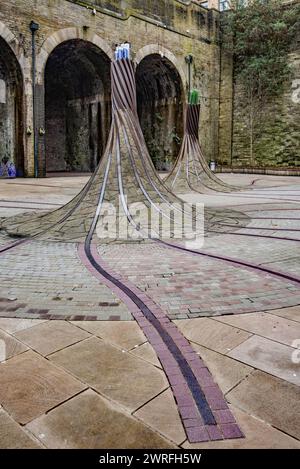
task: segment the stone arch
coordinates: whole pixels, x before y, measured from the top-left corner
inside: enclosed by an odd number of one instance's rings
[[[77,37],[67,40],[65,34],[57,46],[53,41],[48,47],[48,56],[42,76],[43,80],[41,86],[45,86],[45,153],[45,168],[47,173],[60,172],[93,172],[104,151],[110,127],[111,117],[110,57],[100,47],[99,41],[90,41],[86,37],[82,39]]]
[[[81,28],[72,27],[59,30],[54,33],[45,40],[43,44],[37,57],[37,79],[38,83],[43,83],[43,78],[46,65],[48,58],[55,48],[64,42],[78,39],[83,40],[89,42],[104,52],[108,57],[111,61],[113,58],[113,51],[106,41],[98,35],[92,31]]]
[[[178,60],[174,54],[169,50],[163,46],[158,44],[150,44],[141,48],[135,55],[135,60],[136,66],[145,58],[149,55],[158,54],[168,59],[173,65],[179,74],[181,78],[184,90],[186,88],[187,82],[187,78],[185,73]]]
[[[6,43],[9,46],[16,56],[17,59],[18,46],[18,42],[15,36],[8,28],[4,23],[0,21],[0,36]]]
[[[18,57],[19,44],[13,33],[0,21],[0,95],[0,118],[1,122],[0,135],[0,160],[7,159],[15,164],[18,175],[24,175],[24,82],[22,66]]]
[[[138,63],[136,71],[138,113],[145,140],[147,144],[150,155],[157,170],[169,170],[177,157],[183,135],[183,107],[185,99],[185,89],[181,74],[176,66],[177,62],[173,55],[169,61],[170,54],[164,54],[161,48],[159,54],[157,48],[144,48],[144,58],[140,53],[137,60],[141,59]]]

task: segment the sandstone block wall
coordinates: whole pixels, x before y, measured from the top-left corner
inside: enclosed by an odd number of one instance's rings
[[[57,46],[63,42],[77,38],[94,44],[112,58],[114,44],[126,40],[132,43],[134,58],[137,63],[149,54],[158,53],[167,58],[176,68],[182,80],[185,97],[187,92],[187,65],[185,59],[187,54],[193,54],[193,79],[192,86],[198,87],[202,94],[201,135],[207,158],[217,158],[218,148],[219,80],[219,48],[218,44],[219,12],[212,10],[206,10],[195,1],[167,0],[88,1],[66,0],[0,0],[0,37],[7,42],[17,58],[21,69],[24,83],[23,103],[24,129],[22,134],[24,150],[24,167],[26,175],[32,176],[34,168],[33,147],[33,135],[26,134],[25,130],[33,126],[31,58],[31,32],[28,25],[33,20],[39,24],[40,28],[36,35],[37,55],[37,129],[45,128],[44,94],[45,90],[44,77],[45,66],[50,55]],[[46,163],[45,144],[46,136],[38,135],[39,163],[39,175],[45,175]],[[97,9],[96,16],[92,12],[93,7]]]

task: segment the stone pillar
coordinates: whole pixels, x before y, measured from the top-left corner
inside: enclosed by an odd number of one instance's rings
[[[36,130],[38,161],[38,177],[46,177],[46,167],[45,144],[45,93],[44,84],[37,84],[35,88],[36,102]]]
[[[33,109],[32,88],[31,65],[31,61],[32,60],[28,59],[23,61],[22,65],[24,77],[24,175],[27,177],[34,177],[34,146]]]

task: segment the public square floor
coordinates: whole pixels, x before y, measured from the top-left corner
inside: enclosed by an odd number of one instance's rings
[[[99,254],[120,278],[134,285],[143,296],[154,302],[182,333],[202,359],[220,388],[245,438],[220,440],[200,443],[189,443],[169,382],[153,349],[125,302],[113,291],[90,273],[79,258],[76,243],[35,241],[1,253],[1,248],[12,240],[0,230],[0,344],[5,344],[6,358],[0,365],[0,448],[300,448],[300,271],[300,177],[225,174],[221,176],[224,181],[245,186],[245,191],[236,193],[186,194],[183,198],[190,202],[203,202],[207,208],[230,209],[235,215],[224,222],[224,231],[210,229],[199,255],[178,251],[153,243],[136,244],[124,243],[99,246]],[[87,180],[86,176],[35,179],[0,180],[0,219],[26,212],[53,210],[66,203],[79,192]],[[248,220],[243,227],[239,222],[246,215]],[[218,418],[225,417],[220,410]]]

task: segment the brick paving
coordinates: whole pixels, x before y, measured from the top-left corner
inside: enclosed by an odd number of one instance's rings
[[[33,241],[1,255],[0,285],[0,316],[39,319],[88,320],[132,320],[132,316],[127,307],[106,287],[95,280],[82,265],[77,255],[77,248],[75,244],[51,243]]]
[[[101,247],[100,252],[109,264],[157,302],[171,319],[249,312],[271,309],[300,304],[300,295],[299,288],[291,282],[238,267],[211,259],[192,256],[165,248],[153,243],[149,245],[118,245]],[[110,319],[130,320],[132,318],[126,307],[108,291],[104,287],[97,285],[81,265],[76,256],[76,244],[43,243],[34,241],[2,255],[0,278],[1,282],[0,293],[2,300],[0,307],[1,316],[36,318],[105,320]],[[245,243],[231,243],[231,256],[253,261],[259,265],[271,267],[294,274],[299,274],[299,262],[300,252],[298,246],[290,246],[284,249],[278,240],[268,243],[250,239]],[[221,254],[227,254],[232,235],[217,236],[217,241],[208,239],[205,244],[205,251]],[[14,301],[3,302],[8,297],[18,298]],[[90,294],[90,285],[96,288]]]
[[[300,304],[300,290],[298,286],[286,280],[278,279],[273,276],[261,273],[203,257],[198,257],[168,249],[153,243],[151,246],[133,245],[104,246],[99,249],[101,254],[114,270],[120,272],[161,306],[171,319],[181,319],[204,316],[212,316],[224,314],[242,313],[272,309]]]
[[[141,295],[141,291],[131,283],[125,280],[112,270],[100,257],[95,246],[92,247],[92,253],[95,264],[91,264],[82,243],[78,249],[79,255],[84,265],[102,282],[118,294],[128,306],[137,322],[154,349],[168,378],[173,393],[176,400],[181,419],[190,443],[194,443],[235,438],[240,438],[244,436],[237,424],[233,415],[230,411],[221,391],[213,379],[207,367],[178,329],[155,303],[146,295]],[[96,268],[98,266],[109,274],[109,279]],[[222,418],[218,415],[220,410],[226,411]]]
[[[271,440],[274,447],[298,447],[300,435],[296,424],[289,423],[289,411],[294,411],[298,389],[294,375],[298,371],[289,364],[291,329],[298,319],[284,319],[285,310],[291,318],[297,318],[297,310],[289,307],[300,303],[299,288],[295,283],[253,270],[211,259],[195,256],[154,244],[123,244],[98,247],[110,272],[117,271],[117,277],[134,291],[162,322],[164,329],[173,337],[198,380],[217,425],[210,425],[197,410],[181,370],[176,367],[168,350],[139,311],[131,309],[124,297],[91,275],[77,256],[77,244],[33,241],[1,254],[0,325],[1,335],[10,346],[11,354],[6,364],[0,365],[2,383],[7,383],[26,366],[28,376],[32,376],[32,381],[23,379],[26,401],[17,403],[13,390],[7,387],[7,394],[0,396],[2,407],[0,417],[9,432],[5,447],[10,447],[19,440],[25,447],[52,447],[54,429],[57,436],[55,445],[61,447],[74,432],[67,408],[77,410],[80,402],[86,402],[81,418],[87,422],[82,428],[83,435],[71,447],[82,447],[82,439],[94,424],[88,405],[112,417],[105,422],[113,435],[122,415],[127,416],[124,425],[133,430],[142,445],[144,429],[152,427],[147,437],[158,447],[211,447],[215,444],[223,447],[222,439],[228,439],[227,447],[250,447],[269,447]],[[250,261],[259,265],[270,265],[295,275],[299,272],[297,262],[299,248],[296,242],[210,234],[206,240],[204,250]],[[276,406],[269,418],[267,406],[256,409],[256,399],[239,392],[252,376],[265,389],[280,378],[290,396],[292,409],[281,410],[281,422],[276,421]],[[139,337],[131,350],[124,350],[121,345],[122,331],[113,345],[119,352],[113,352],[108,337],[95,327],[93,336],[88,335],[95,320],[126,320],[125,324],[135,325],[134,317],[146,335],[142,344]],[[263,327],[254,329],[249,321],[217,325],[218,318],[247,317],[231,314],[267,310],[274,314],[267,314]],[[126,387],[140,377],[133,372],[143,366],[154,384],[150,390],[146,380],[139,391],[139,405],[134,404]],[[162,411],[174,429],[167,431],[158,417],[161,404],[172,390],[170,405]],[[47,377],[47,370],[56,377],[56,363],[61,371],[61,394],[53,389]],[[38,395],[39,379],[46,386],[51,397],[46,403],[41,396],[37,402],[30,402],[30,394]],[[66,319],[79,331],[61,329],[47,319]],[[116,370],[122,356],[127,372],[117,380],[109,370]],[[224,369],[226,380],[235,367],[240,370],[225,391],[222,383]],[[276,327],[276,314],[281,315],[282,337],[271,333]],[[38,331],[33,330],[41,326],[49,339],[46,345],[40,342]],[[251,226],[261,229],[272,222],[251,220]],[[108,374],[102,381],[98,371],[103,360],[110,360],[101,370]],[[271,202],[268,213],[263,203],[264,213],[270,214],[279,205]],[[162,380],[161,363],[165,369],[169,382]],[[268,357],[273,347],[276,352],[274,364]],[[0,234],[0,247],[10,240]],[[297,228],[297,221],[291,221],[288,226]],[[122,409],[128,400],[128,408],[124,414]],[[248,206],[249,211],[258,207],[254,204]],[[120,415],[111,412],[112,404]],[[280,212],[286,214],[284,201]],[[219,369],[215,364],[220,362],[224,364]],[[258,356],[253,358],[253,346]],[[64,404],[64,394],[70,400]],[[261,419],[256,422],[251,413]],[[259,319],[253,314],[253,323]],[[228,396],[233,396],[234,406]],[[154,362],[158,355],[160,362]]]

